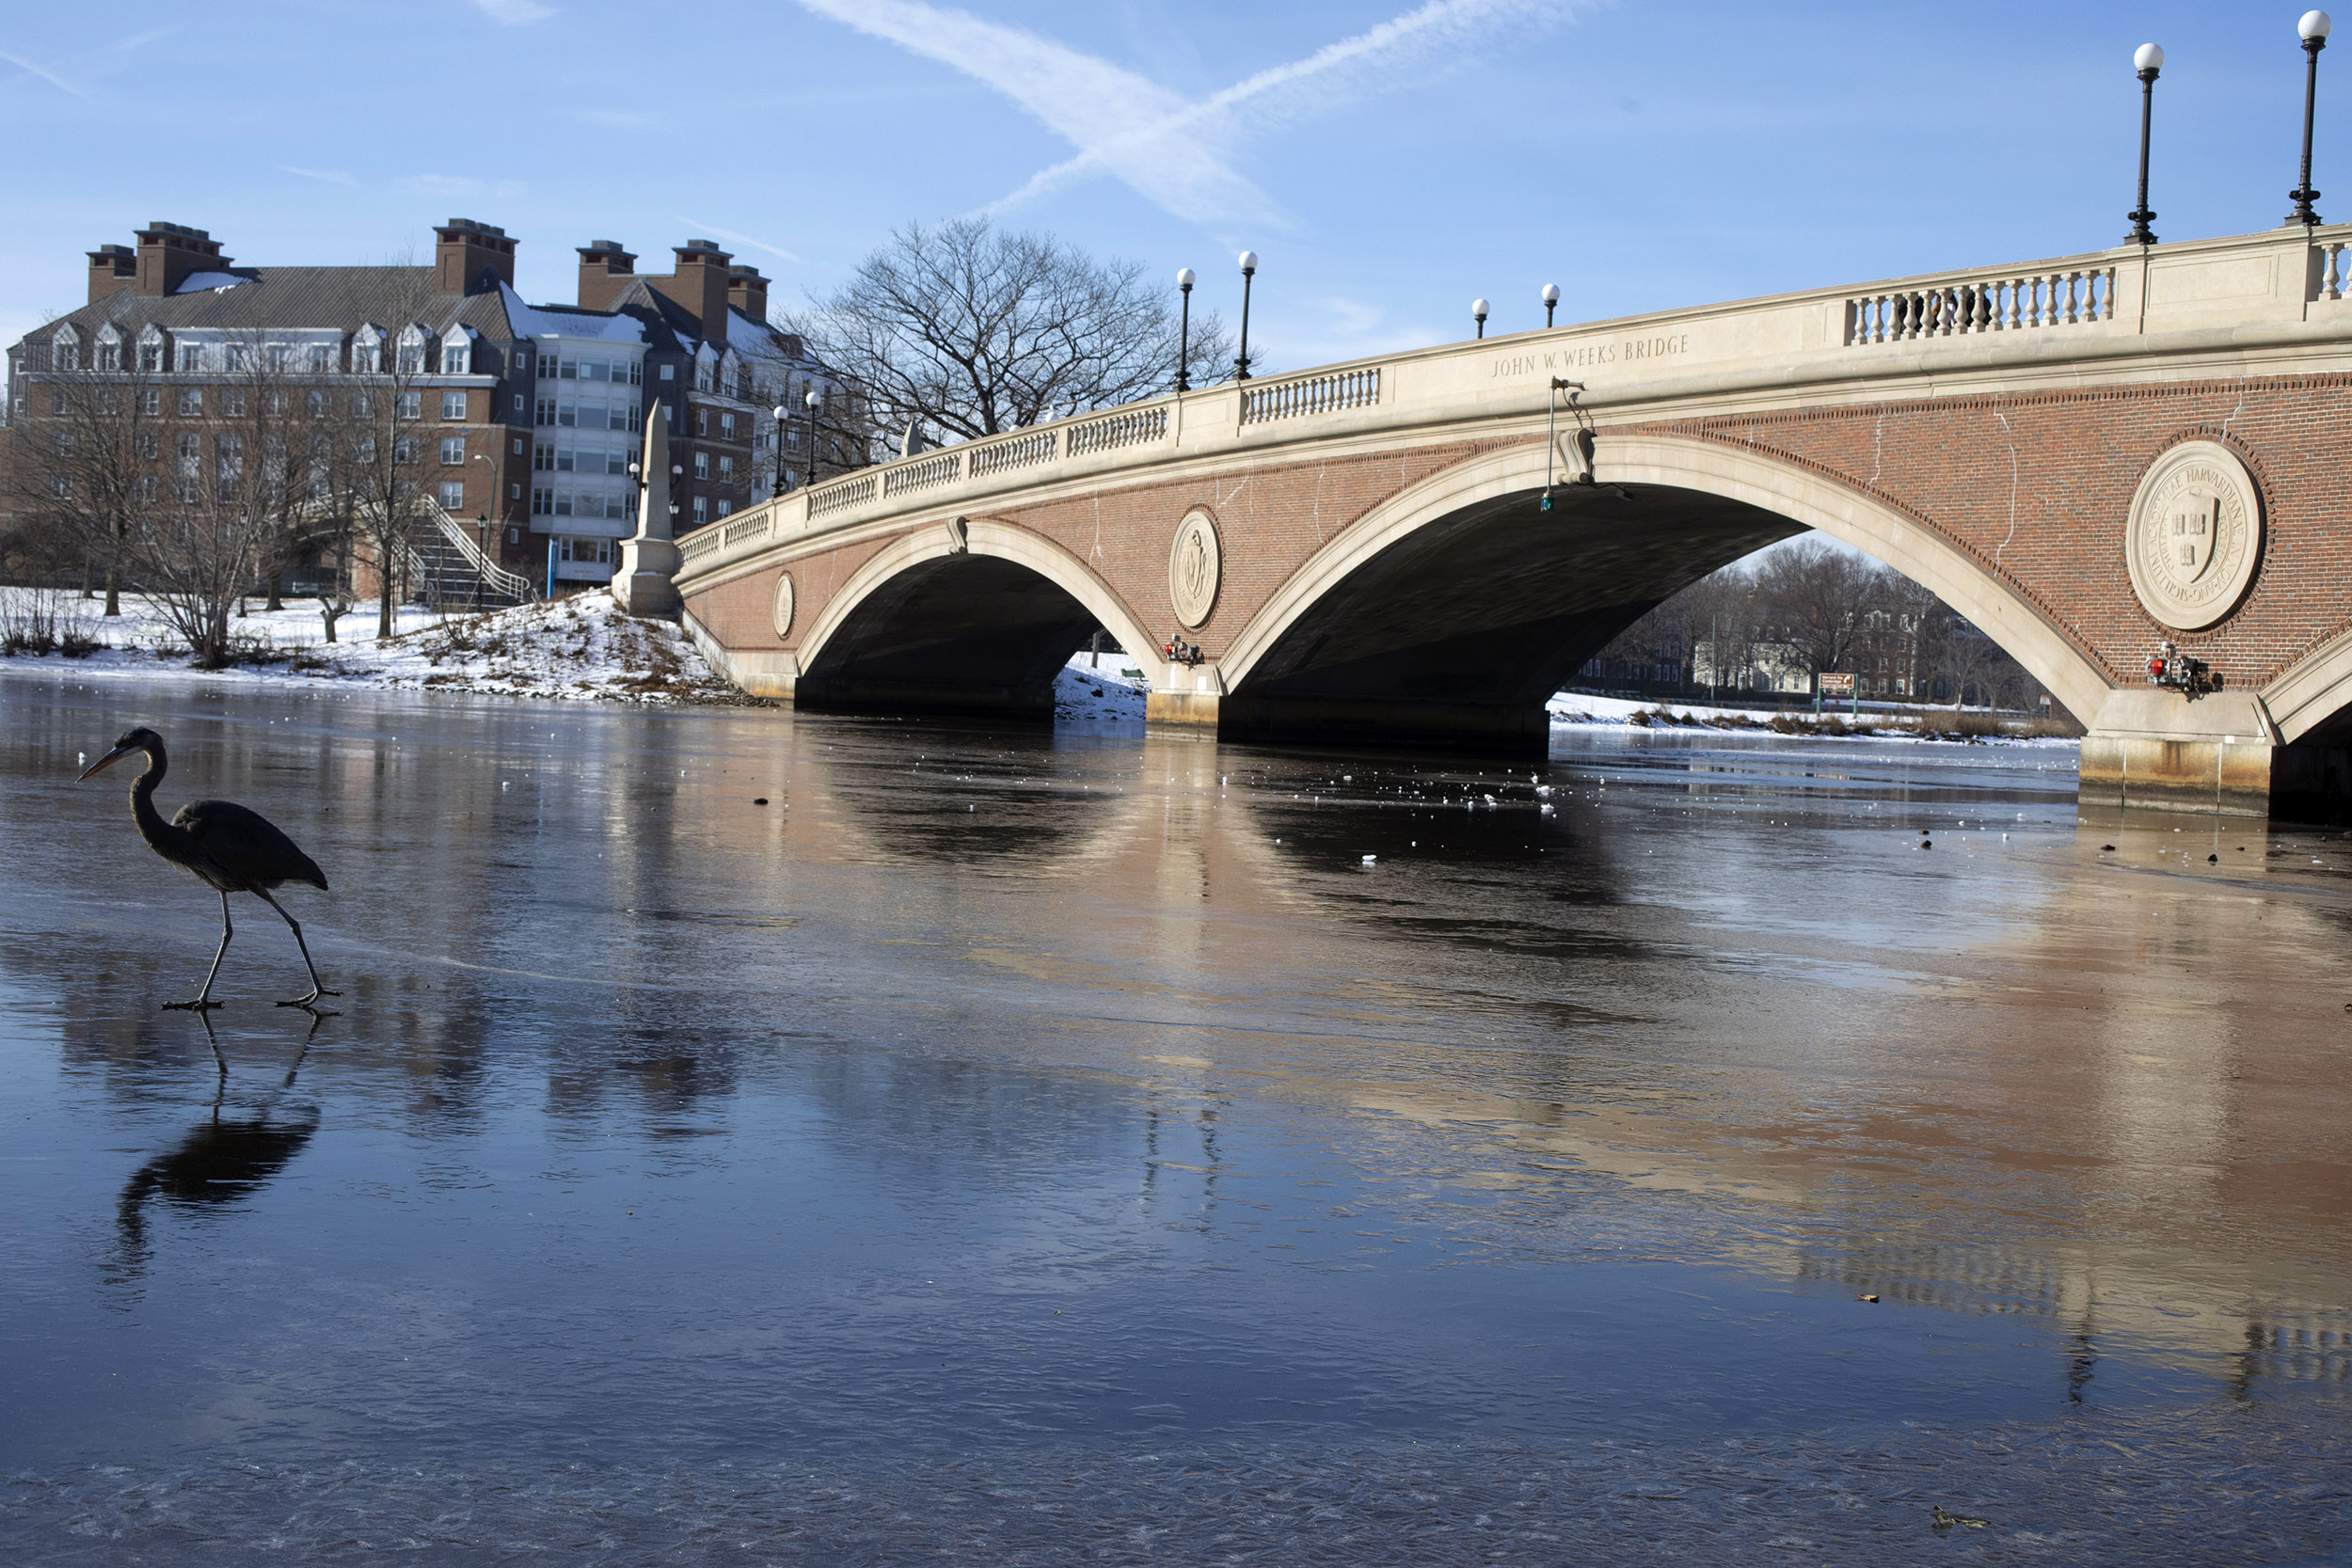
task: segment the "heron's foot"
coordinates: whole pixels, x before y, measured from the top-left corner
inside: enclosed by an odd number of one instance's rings
[[[338,991],[321,988],[303,997],[279,1001],[277,1005],[281,1007],[301,1007],[315,1018],[340,1016],[338,1010],[318,1006],[321,997],[339,997],[342,993]]]
[[[201,996],[191,1000],[163,1004],[164,1010],[188,1010],[198,1012],[200,1016],[210,1010],[224,1007],[223,1003]]]

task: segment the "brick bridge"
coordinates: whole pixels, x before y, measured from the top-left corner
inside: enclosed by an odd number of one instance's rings
[[[808,706],[1050,713],[1052,676],[1099,624],[1151,677],[1150,721],[1233,737],[1542,749],[1547,697],[1613,635],[1681,586],[1771,541],[1818,528],[1931,587],[2011,654],[2084,722],[2083,799],[2229,813],[2333,809],[2345,796],[2352,691],[2352,225],[2116,251],[1564,327],[1167,397],[897,461],[785,497],[688,535],[676,581],[694,637],[743,689]],[[2148,657],[2166,639],[2211,667],[2221,689],[2186,694],[2150,684]],[[1581,382],[1584,437],[1554,378]],[[1159,657],[1181,638],[1193,663]]]

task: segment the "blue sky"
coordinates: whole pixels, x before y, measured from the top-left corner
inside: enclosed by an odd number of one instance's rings
[[[2296,179],[2303,71],[2293,5],[1756,5],[1548,0],[768,0],[753,7],[628,7],[593,0],[412,0],[403,6],[215,0],[201,8],[123,0],[110,7],[14,5],[0,23],[0,108],[17,153],[0,178],[0,334],[9,339],[84,297],[85,251],[156,218],[205,227],[244,264],[379,261],[429,252],[432,224],[456,214],[501,224],[520,241],[520,289],[531,299],[571,299],[575,245],[610,236],[666,270],[668,245],[714,237],[778,278],[780,300],[828,287],[895,226],[981,211],[1168,274],[1194,265],[1206,301],[1234,315],[1241,247],[1263,253],[1251,333],[1280,368],[1469,336],[1469,300],[1490,296],[1499,332],[1540,325],[1539,287],[1563,288],[1563,322],[2111,245],[2127,229],[2138,122],[2131,50],[2153,38],[2169,55],[2158,88],[2153,199],[2160,236],[2180,239],[2276,226]],[[2325,216],[2352,218],[2352,34],[2323,60],[2315,178]]]

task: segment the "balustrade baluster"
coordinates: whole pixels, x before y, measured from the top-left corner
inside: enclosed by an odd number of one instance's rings
[[[2007,325],[2010,330],[2019,329],[2023,326],[2021,295],[2026,287],[2026,279],[2019,277],[2009,282],[2009,309]]]
[[[2079,320],[2076,289],[2083,276],[2078,270],[2067,274],[2066,322],[2071,325]]]

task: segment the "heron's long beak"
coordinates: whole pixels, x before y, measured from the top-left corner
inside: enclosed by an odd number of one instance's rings
[[[137,749],[127,746],[118,746],[80,774],[76,782],[85,781]]]

